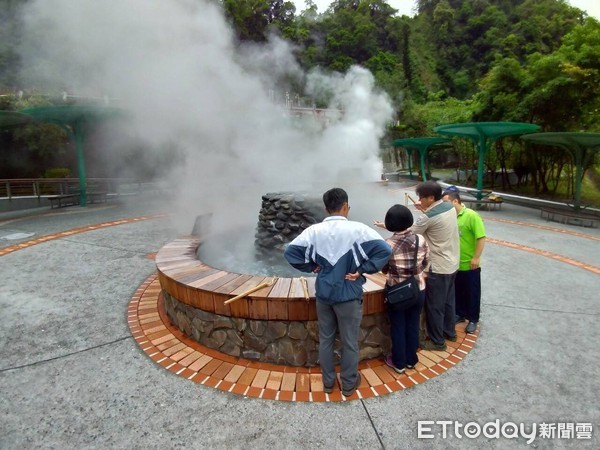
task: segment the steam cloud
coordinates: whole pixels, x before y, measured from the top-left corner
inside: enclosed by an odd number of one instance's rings
[[[25,37],[22,56],[32,84],[45,89],[62,89],[82,95],[105,96],[117,100],[112,104],[133,112],[135,133],[156,148],[170,143],[182,151],[186,158],[175,173],[169,174],[168,186],[182,189],[176,197],[195,215],[207,210],[219,215],[223,205],[252,222],[256,220],[261,195],[267,192],[345,185],[348,181],[375,181],[380,175],[379,140],[393,112],[386,95],[375,90],[372,74],[359,67],[352,67],[346,74],[302,73],[286,42],[273,37],[266,45],[251,45],[236,49],[233,44],[232,33],[217,3],[203,0],[33,0],[24,9]],[[316,95],[325,90],[330,91],[331,107],[344,111],[326,125],[298,126],[281,107],[270,101],[270,92],[282,89],[281,80],[285,78],[303,79],[308,95]],[[223,212],[223,219],[232,220]]]

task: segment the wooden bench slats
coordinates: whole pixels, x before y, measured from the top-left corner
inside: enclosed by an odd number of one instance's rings
[[[275,284],[272,288],[267,297],[270,298],[283,298],[287,299],[290,290],[291,282],[291,278],[279,278]]]
[[[229,295],[236,296],[241,294],[257,286],[265,281],[265,276],[250,276],[252,277],[235,289],[229,293]]]
[[[213,291],[218,288],[231,281],[239,277],[239,274],[235,273],[230,273],[226,272],[223,276],[217,278],[207,283],[202,285],[202,289]]]
[[[199,281],[204,278],[214,274],[220,271],[209,266],[206,266],[206,269],[199,269],[194,275],[190,275],[186,280],[185,284],[196,287],[192,284]],[[170,272],[162,272],[166,275],[170,277]]]
[[[304,289],[302,285],[301,279],[299,277],[295,277],[291,279],[289,294],[288,293],[289,297],[294,298],[304,298],[305,296]]]
[[[273,286],[268,286],[254,292],[250,294],[250,297],[255,298],[266,298],[270,292],[272,290]],[[263,282],[267,282],[269,283],[273,281],[274,277],[266,277],[263,281]]]
[[[214,269],[214,272],[208,270],[198,275],[206,275],[202,276],[198,280],[188,283],[191,287],[200,288],[209,283],[216,280],[229,274],[230,273],[225,271]],[[208,272],[213,272],[209,274]]]
[[[307,278],[306,278],[309,292],[309,296],[312,298],[315,298],[316,296],[316,288],[315,290],[316,277],[309,277]]]
[[[366,281],[364,285],[363,283],[363,292],[369,292],[379,290],[383,289],[382,288],[382,286],[381,286],[372,280],[366,277]]]
[[[185,303],[209,312],[259,320],[316,320],[315,288],[316,276],[305,276],[310,301],[306,301],[300,274],[293,277],[276,277],[234,273],[212,267],[196,259],[196,250],[201,241],[194,237],[189,236],[167,245],[160,250],[155,258],[161,279],[161,284],[166,291]],[[363,285],[364,314],[371,314],[384,311],[379,297],[387,279],[383,273],[365,274],[367,282]],[[228,299],[246,292],[262,284],[271,282],[274,278],[278,278],[273,285],[262,288],[231,304],[224,304]]]
[[[218,288],[214,291],[215,293],[230,294],[239,287],[253,277],[250,275],[239,275],[238,277]]]
[[[177,281],[185,282],[184,280],[202,271],[207,269],[209,267],[199,261],[190,261],[187,265],[183,265],[175,269],[169,270],[168,273],[169,276]]]
[[[385,286],[386,281],[387,277],[383,273],[379,272],[375,274],[365,274],[365,277],[370,280],[377,284],[382,288]]]

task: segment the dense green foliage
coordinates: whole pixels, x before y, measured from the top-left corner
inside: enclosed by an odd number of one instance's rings
[[[345,71],[355,63],[371,69],[379,86],[389,94],[397,111],[396,125],[389,128],[388,139],[431,135],[435,126],[447,123],[474,121],[520,121],[540,124],[543,131],[600,131],[600,23],[562,0],[418,0],[418,14],[413,18],[401,17],[383,0],[334,0],[326,11],[318,14],[313,4],[307,2],[307,9],[276,30],[263,28],[264,32],[276,32],[299,45],[297,57],[306,70],[317,66],[334,71]],[[538,195],[557,194],[572,195],[574,183],[573,160],[561,149],[525,148],[523,143],[514,138],[498,141],[488,155],[486,167],[492,174],[498,171],[504,174],[513,168],[519,175],[518,186],[527,178]],[[459,140],[453,145],[457,167],[475,168],[477,158],[471,143]],[[500,178],[503,189],[512,189],[509,177],[503,174]],[[595,160],[589,160],[586,169],[593,167]]]
[[[356,64],[366,67],[373,73],[378,86],[389,94],[396,112],[395,125],[390,127],[387,139],[431,135],[434,126],[446,123],[470,121],[520,121],[538,123],[544,131],[600,131],[600,23],[562,0],[418,0],[416,17],[399,16],[385,0],[334,0],[326,11],[321,11],[309,0],[302,11],[297,11],[292,2],[280,0],[211,0],[220,3],[239,43],[264,42],[277,35],[293,43],[298,61],[306,71],[316,68],[342,72]],[[505,140],[489,153],[488,168],[494,171],[518,166],[531,172],[536,192],[553,192],[565,177],[571,177],[572,166],[561,151],[547,152],[542,162],[531,150],[526,155],[521,143]],[[18,10],[28,0],[0,0],[0,94],[29,88],[20,84],[21,67],[17,49],[21,32]],[[35,171],[39,172],[48,161],[48,146],[64,149],[67,144],[60,130],[29,127],[18,132],[1,132],[2,148],[11,143],[18,148],[27,147],[38,162]],[[472,147],[462,142],[455,145],[461,164],[472,165]],[[0,109],[18,109],[23,101],[11,96],[0,101]],[[292,81],[292,89],[302,96],[302,82]],[[39,138],[40,134],[47,136],[47,142]]]
[[[308,0],[306,10],[298,13],[290,2],[260,0],[244,1],[222,0],[226,13],[240,40],[266,40],[270,33],[276,33],[298,45],[297,57],[306,70],[317,67],[343,72],[355,63],[371,69],[378,84],[393,100],[401,126],[394,131],[407,136],[431,133],[431,127],[422,128],[422,118],[409,116],[423,110],[412,105],[432,104],[425,109],[445,108],[450,103],[439,102],[451,98],[470,103],[463,106],[474,115],[462,120],[516,120],[537,122],[546,130],[595,130],[600,127],[597,119],[600,49],[598,43],[599,23],[563,0],[418,0],[418,13],[415,17],[399,16],[385,0],[334,0],[326,11],[321,12]],[[454,116],[450,111],[433,114],[441,118]],[[564,99],[558,106],[555,101],[558,95]],[[431,126],[440,124],[427,119]]]

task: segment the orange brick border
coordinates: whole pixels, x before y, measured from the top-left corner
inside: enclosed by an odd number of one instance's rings
[[[0,257],[19,250],[26,248],[48,241],[58,239],[63,237],[103,228],[125,224],[141,221],[163,218],[170,215],[162,213],[160,214],[148,215],[122,219],[91,225],[64,231],[53,234],[42,236],[41,237],[3,248],[0,248]]]
[[[338,384],[331,395],[324,393],[320,368],[293,367],[257,362],[224,354],[204,346],[186,336],[170,322],[163,307],[161,288],[157,274],[153,274],[135,292],[128,307],[127,320],[134,339],[145,353],[158,364],[170,371],[191,381],[240,395],[272,400],[324,402],[354,400],[384,395],[411,387],[441,374],[461,361],[472,349],[478,337],[479,329],[473,334],[465,334],[465,323],[456,325],[457,342],[447,341],[447,351],[418,351],[419,361],[414,370],[408,370],[403,374],[398,374],[387,366],[381,358],[360,362],[359,367],[362,377],[362,384],[352,396],[346,398],[342,395]]]

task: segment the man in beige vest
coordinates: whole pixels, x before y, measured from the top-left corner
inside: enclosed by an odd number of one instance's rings
[[[456,212],[452,204],[442,201],[442,191],[441,186],[431,180],[418,185],[416,191],[420,201],[420,208],[423,214],[418,217],[412,229],[415,233],[423,235],[429,245],[431,265],[427,273],[426,288],[426,298],[424,306],[428,338],[420,344],[421,348],[428,350],[446,350],[445,338],[456,342],[455,321],[455,292],[454,281],[459,265],[459,235],[457,223]]]

